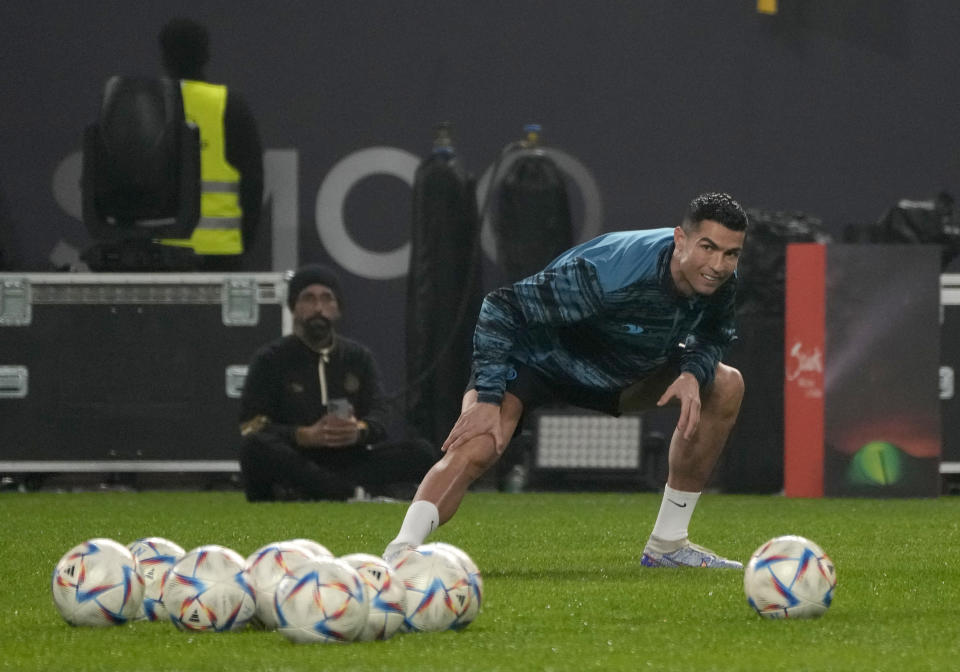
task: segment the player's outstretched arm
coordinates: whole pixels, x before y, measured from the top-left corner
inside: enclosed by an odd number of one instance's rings
[[[681,405],[681,410],[677,428],[684,440],[688,440],[695,434],[700,421],[701,405],[699,381],[690,373],[684,372],[671,384],[657,402],[657,406],[664,406],[672,399],[677,399]]]

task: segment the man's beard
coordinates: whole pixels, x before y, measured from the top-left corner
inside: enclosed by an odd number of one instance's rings
[[[316,316],[302,322],[301,323],[302,332],[305,339],[315,345],[323,345],[329,340],[332,334],[332,322],[323,316]]]

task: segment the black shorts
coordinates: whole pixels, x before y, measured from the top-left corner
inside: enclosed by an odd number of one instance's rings
[[[601,412],[616,417],[624,412],[646,410],[654,407],[665,390],[680,374],[678,362],[671,361],[627,388],[611,391],[596,390],[580,386],[552,382],[525,365],[510,361],[511,370],[507,374],[506,391],[517,397],[523,405],[524,415],[544,405],[559,404],[570,405]],[[475,389],[475,379],[472,373],[466,390]]]

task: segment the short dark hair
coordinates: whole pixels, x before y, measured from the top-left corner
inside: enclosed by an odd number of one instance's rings
[[[197,77],[209,59],[209,34],[205,26],[188,18],[174,18],[164,25],[159,34],[159,42],[165,66],[172,76],[179,78]]]
[[[728,194],[720,192],[709,192],[698,195],[689,203],[684,220],[684,228],[696,228],[703,220],[713,220],[734,231],[745,231],[748,224],[748,218],[742,206]]]

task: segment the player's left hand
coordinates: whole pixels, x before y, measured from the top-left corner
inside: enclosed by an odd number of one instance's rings
[[[692,374],[684,372],[671,384],[657,402],[657,406],[664,406],[672,399],[676,399],[680,402],[681,408],[680,416],[677,426],[677,430],[684,440],[689,440],[695,433],[700,422],[701,404],[699,384],[697,380]]]

